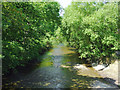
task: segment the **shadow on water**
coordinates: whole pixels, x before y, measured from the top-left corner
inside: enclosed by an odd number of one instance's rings
[[[93,87],[94,88],[98,87],[103,88],[116,88],[116,86],[106,82],[91,66],[90,68],[88,63],[87,65],[85,60],[81,60],[78,58],[78,54],[75,52],[75,48],[69,47],[67,47],[62,44],[56,46],[48,52],[43,55],[40,61],[42,61],[34,64],[31,64],[29,67],[23,68],[18,72],[16,74],[12,74],[8,77],[3,77],[3,87],[6,88],[14,87],[17,88],[78,88],[76,87],[83,88],[89,88]]]
[[[46,79],[46,77],[41,75],[42,76],[37,76],[27,77],[27,79],[23,79],[19,81],[8,83],[8,85],[5,85],[10,88],[11,88],[15,87],[13,88],[116,88],[115,85],[111,85],[108,83],[104,81],[103,82],[103,78],[93,77],[85,76],[81,75],[77,75],[77,77],[73,72],[71,75],[70,71],[69,73],[67,69],[63,69],[67,74],[68,75],[64,75],[62,78],[61,75],[58,79],[58,77],[53,79],[52,77]],[[34,81],[31,79],[34,78]],[[40,78],[41,79],[36,79],[36,78]],[[108,77],[107,79],[109,79]]]

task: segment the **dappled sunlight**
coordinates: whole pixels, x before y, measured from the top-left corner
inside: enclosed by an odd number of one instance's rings
[[[96,71],[91,67],[86,67],[86,65],[84,64],[77,64],[72,67],[77,70],[77,75],[80,75],[94,77],[102,77],[96,72],[98,71]]]
[[[61,66],[61,67],[66,68],[70,68],[70,66],[62,65]]]
[[[53,62],[44,62],[40,64],[40,67],[46,67],[54,65],[53,64]]]
[[[67,68],[71,71],[76,71],[77,73],[75,74],[80,75],[92,77],[97,77],[101,78],[101,76],[97,73],[99,72],[95,71],[95,69],[91,67],[87,67],[83,64],[79,65],[81,64],[77,64],[73,66],[69,65],[70,66],[66,65],[61,65],[62,68]]]
[[[13,76],[18,77],[19,77],[19,79],[15,78],[15,79],[12,77],[13,80],[11,80],[3,86],[6,87],[6,88],[9,87],[26,88],[24,87],[31,88],[37,88],[35,87],[42,88],[73,88],[75,89],[80,88],[103,87],[101,88],[106,87],[107,84],[109,88],[110,87],[113,87],[105,82],[104,81],[104,80],[92,66],[90,63],[86,64],[86,62],[85,61],[78,58],[78,54],[75,53],[75,49],[73,48],[69,48],[62,45],[59,45],[55,47],[48,52],[43,55],[41,59],[42,59],[41,62],[37,63],[36,64],[34,68],[31,72],[25,73],[23,75],[17,74]],[[94,81],[98,81],[97,84],[95,84],[96,82]],[[56,54],[57,53],[59,54]]]
[[[81,75],[79,77],[81,78],[75,78],[77,79],[73,78],[72,81],[73,83],[74,81],[74,84],[70,86],[74,88],[76,87],[77,88],[81,88],[79,87],[84,88],[119,88],[117,86],[113,85],[110,84],[105,82],[106,81],[101,80],[103,79],[99,77],[93,77]]]
[[[44,58],[42,62],[38,64],[40,68],[41,67],[46,67],[54,65],[53,64],[52,58],[48,56],[47,58]]]
[[[60,3],[56,2],[45,2],[30,2],[22,2],[21,3],[17,2],[13,3],[14,2],[2,2],[2,17],[3,34],[1,40],[3,44],[2,46],[3,52],[0,56],[3,62],[2,72],[3,80],[3,88],[35,88],[71,88],[77,90],[80,88],[117,88],[119,73],[118,68],[118,63],[116,60],[120,54],[120,49],[118,40],[120,35],[118,35],[119,29],[117,26],[117,17],[119,20],[118,11],[118,5],[120,3],[116,2],[112,3],[108,1],[96,2],[75,2],[71,2],[68,7],[64,8],[60,6],[61,2]],[[64,11],[64,15],[61,16],[61,12],[63,14]]]
[[[82,69],[77,71],[77,75],[80,75],[93,77],[101,77],[97,72],[96,70],[95,72],[95,70],[91,68],[92,69],[82,70]]]
[[[65,53],[63,54],[68,54],[77,53],[74,51],[68,49],[74,49],[76,48],[68,47],[62,47],[61,50]]]
[[[46,83],[42,86],[47,86],[51,83]]]
[[[90,83],[89,82],[85,80],[85,81],[77,79],[72,79],[72,82],[74,82],[73,86],[72,84],[71,87],[76,88],[74,87],[81,88],[84,86],[87,86],[83,88],[91,88],[90,85]]]
[[[62,46],[57,46],[55,47],[53,48],[55,49],[50,50],[51,54],[55,56],[58,55],[56,56],[60,55],[71,54],[76,52],[74,51],[68,50],[70,49],[74,49],[74,48]]]
[[[81,64],[77,64],[72,67],[76,69],[81,69],[88,70],[88,68],[83,64],[79,65]]]

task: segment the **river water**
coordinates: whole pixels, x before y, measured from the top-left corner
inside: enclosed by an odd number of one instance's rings
[[[91,67],[87,64],[86,64],[84,60],[80,60],[78,57],[77,53],[76,53],[74,48],[70,47],[67,47],[62,44],[58,44],[60,45],[55,45],[52,49],[44,54],[40,60],[42,62],[39,62],[26,68],[27,69],[22,69],[21,72],[17,72],[16,74],[12,74],[7,78],[3,78],[3,82],[5,82],[3,85],[4,88],[8,88],[12,87],[17,88],[116,88],[116,86],[109,83],[102,78],[97,72],[94,68]]]

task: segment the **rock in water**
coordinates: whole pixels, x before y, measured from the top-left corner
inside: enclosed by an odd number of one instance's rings
[[[101,70],[102,70],[106,67],[103,65],[96,65],[98,66],[94,66],[93,68],[98,71]]]

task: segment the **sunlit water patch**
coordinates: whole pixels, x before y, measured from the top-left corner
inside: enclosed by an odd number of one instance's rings
[[[61,44],[56,46],[52,49],[43,55],[42,59],[40,60],[41,62],[36,64],[31,71],[26,73],[20,72],[16,73],[18,74],[13,74],[9,77],[2,80],[6,81],[3,86],[7,88],[8,87],[26,88],[83,88],[102,87],[100,88],[108,87],[115,88],[109,83],[105,82],[103,78],[97,73],[94,68],[90,67],[87,67],[90,65],[85,64],[85,62],[84,61],[79,59],[78,56],[79,55],[75,52],[75,48],[67,47]]]

